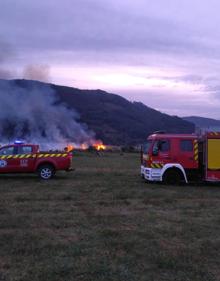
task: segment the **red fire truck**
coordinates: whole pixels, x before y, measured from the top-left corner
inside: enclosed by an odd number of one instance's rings
[[[18,142],[14,144],[1,147],[0,150],[0,173],[38,173],[39,177],[45,180],[51,179],[55,174],[56,171],[60,170],[71,171],[72,159],[72,153],[62,152],[39,152],[39,145],[30,144],[26,144]]]
[[[207,132],[201,135],[191,134],[167,134],[163,132],[156,132],[148,137],[147,141],[143,147],[141,159],[141,175],[148,181],[157,181],[172,184],[178,184],[182,182],[188,183],[190,181],[205,181],[220,182],[220,132]]]

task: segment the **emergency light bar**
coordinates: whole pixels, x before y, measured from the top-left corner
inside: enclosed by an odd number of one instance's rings
[[[26,142],[23,140],[15,140],[14,144],[24,144]]]

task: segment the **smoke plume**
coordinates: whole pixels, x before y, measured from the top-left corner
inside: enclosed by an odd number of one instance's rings
[[[22,84],[22,79],[19,84],[18,81],[13,81],[0,80],[0,134],[1,142],[10,142],[17,138],[22,138],[29,142],[39,143],[45,147],[49,147],[53,144],[58,148],[69,142],[77,144],[85,143],[90,143],[90,141],[94,136],[94,134],[88,130],[86,126],[81,124],[77,121],[79,118],[78,114],[74,111],[67,108],[65,104],[60,104],[55,92],[49,85],[34,81],[25,81],[25,88]]]
[[[45,82],[49,82],[50,80],[50,69],[48,65],[42,64],[30,64],[25,67],[23,71],[23,78],[27,79],[40,81]]]
[[[14,73],[6,67],[5,67],[4,63],[8,61],[9,59],[14,57],[15,55],[10,45],[2,41],[0,41],[0,79],[11,79],[15,73]]]

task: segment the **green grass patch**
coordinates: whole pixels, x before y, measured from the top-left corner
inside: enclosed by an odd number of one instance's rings
[[[41,181],[34,175],[0,175],[0,280],[19,281],[72,281],[147,281],[218,281],[220,274],[220,186],[212,185],[202,185],[168,186],[157,184],[146,184],[139,175],[140,166],[138,154],[103,153],[99,155],[95,153],[79,153],[74,155],[73,159],[74,173],[59,172],[52,181]]]

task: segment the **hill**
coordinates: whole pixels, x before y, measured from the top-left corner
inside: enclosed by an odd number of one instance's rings
[[[143,142],[147,135],[157,130],[166,130],[167,132],[182,133],[189,133],[194,132],[194,125],[177,117],[167,115],[151,108],[139,102],[131,102],[118,95],[108,93],[101,90],[82,90],[66,87],[53,85],[52,87],[55,89],[61,100],[65,102],[69,106],[76,109],[80,113],[81,121],[87,124],[91,129],[95,131],[98,138],[102,139],[105,143],[116,144],[134,144]]]
[[[220,130],[220,120],[213,119],[209,118],[207,118],[196,116],[191,116],[189,117],[183,117],[183,119],[187,121],[195,124],[197,126],[195,127],[204,128],[219,128]]]
[[[170,116],[153,109],[139,102],[131,102],[118,95],[108,93],[101,90],[82,90],[75,88],[67,87],[27,80],[12,80],[7,83],[11,83],[20,89],[28,89],[28,93],[37,85],[42,90],[47,89],[49,87],[53,89],[58,99],[55,103],[60,104],[65,104],[70,109],[76,110],[79,114],[79,122],[87,124],[88,127],[96,133],[96,137],[103,140],[107,144],[135,144],[142,143],[144,139],[146,139],[147,135],[157,130],[166,130],[167,132],[178,133],[190,133],[194,131],[194,124],[175,116]]]

